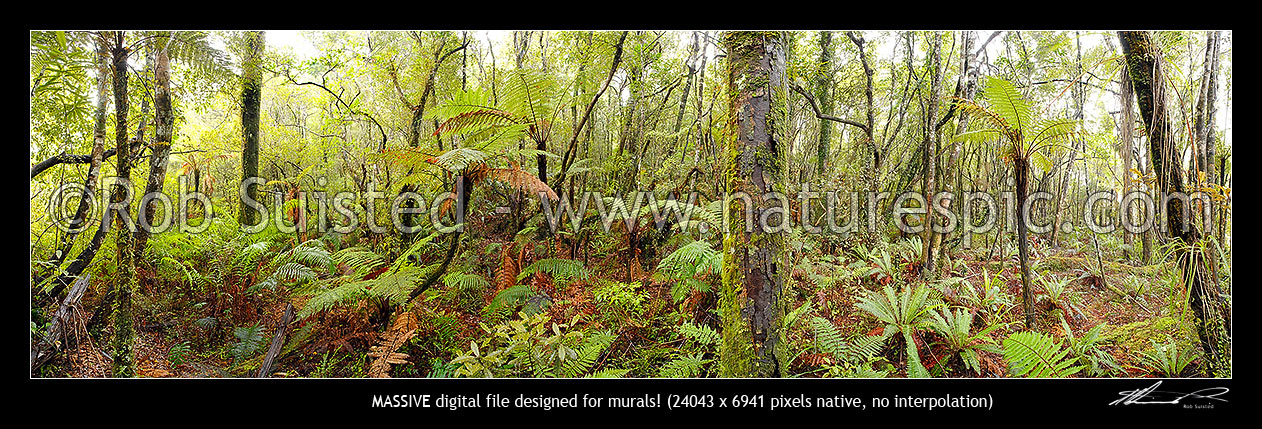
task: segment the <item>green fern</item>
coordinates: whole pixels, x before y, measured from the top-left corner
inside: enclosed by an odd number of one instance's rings
[[[884,348],[889,336],[889,332],[879,335],[861,335],[847,341],[836,327],[826,319],[814,316],[811,320],[811,326],[816,338],[815,345],[822,352],[829,354],[835,363],[829,367],[829,376],[883,378],[889,371],[874,370],[870,365],[881,360],[878,357]]]
[[[715,330],[708,326],[695,324],[690,321],[686,321],[676,327],[677,331],[681,337],[694,344],[703,348],[714,346],[718,344],[721,338],[720,334]]]
[[[932,316],[931,327],[942,336],[947,347],[952,351],[957,354],[966,367],[979,375],[981,370],[978,351],[982,350],[996,353],[1000,352],[988,334],[1003,325],[995,324],[989,325],[977,332],[972,332],[972,327],[974,320],[974,315],[969,309],[958,308],[953,311],[949,309],[944,309],[940,312],[934,312]]]
[[[1175,340],[1171,338],[1165,343],[1152,342],[1152,350],[1143,352],[1140,356],[1142,362],[1158,374],[1164,377],[1174,378],[1183,376],[1187,369],[1200,355],[1199,351],[1189,348],[1180,348]]]
[[[601,331],[588,336],[582,345],[578,348],[575,356],[569,359],[562,361],[562,374],[566,377],[577,377],[586,373],[593,368],[599,358],[603,353],[613,342],[618,337],[607,331]]]
[[[481,290],[490,286],[490,283],[483,277],[479,275],[452,272],[445,275],[442,278],[443,283],[449,288],[465,291],[472,290]]]
[[[662,365],[658,373],[658,377],[665,378],[692,378],[701,375],[706,365],[710,360],[702,358],[702,353],[693,353],[695,354],[684,355],[676,359],[669,361]]]
[[[554,258],[547,258],[538,260],[521,270],[516,278],[519,282],[536,273],[545,273],[551,275],[555,280],[565,281],[573,279],[585,279],[590,276],[590,272],[585,268],[581,262],[568,259]]]
[[[524,304],[529,297],[536,293],[529,285],[514,285],[503,290],[497,293],[483,310],[484,315],[498,315],[502,316],[506,315],[516,308]]]
[[[893,288],[887,285],[883,289],[883,294],[872,291],[862,297],[856,306],[887,324],[887,330],[901,332],[905,341],[908,361],[908,377],[921,378],[929,377],[930,373],[921,362],[918,349],[914,341],[917,329],[929,327],[933,309],[944,304],[930,295],[931,288],[918,286],[904,289],[900,294],[895,294]]]
[[[296,316],[299,321],[324,311],[339,307],[358,303],[364,300],[383,300],[397,305],[403,303],[412,291],[434,266],[422,268],[406,268],[397,272],[389,272],[371,280],[354,281],[324,290],[316,292],[306,303]]]
[[[238,340],[231,349],[232,354],[237,361],[243,360],[253,355],[259,351],[263,342],[263,327],[258,325],[247,327],[238,327],[234,329],[234,335]]]
[[[1080,335],[1075,335],[1063,317],[1060,322],[1066,338],[1065,346],[1082,361],[1089,364],[1084,368],[1088,376],[1101,377],[1119,373],[1123,370],[1117,363],[1113,356],[1101,348],[1102,344],[1108,341],[1104,338],[1103,333],[1108,325],[1103,323],[1095,325]]]
[[[1025,331],[1013,334],[1003,341],[1003,355],[1009,366],[1010,371],[1016,376],[1032,378],[1066,378],[1080,371],[1085,367],[1076,364],[1077,358],[1069,355],[1070,349],[1062,349],[1060,344],[1051,337],[1037,332]]]

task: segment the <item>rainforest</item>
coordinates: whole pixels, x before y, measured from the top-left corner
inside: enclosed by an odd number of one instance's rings
[[[1232,376],[1232,31],[727,31],[709,30],[545,31],[155,31],[29,31],[29,228],[30,377],[35,378],[1212,378]]]

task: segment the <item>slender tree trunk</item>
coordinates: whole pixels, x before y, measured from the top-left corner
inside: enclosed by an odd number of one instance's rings
[[[745,192],[753,202],[748,208],[736,198],[736,210],[728,207],[727,229],[724,233],[724,261],[720,294],[720,316],[723,325],[720,355],[720,375],[727,377],[782,377],[788,369],[787,349],[781,328],[786,298],[783,290],[787,264],[784,257],[783,235],[775,230],[775,226],[788,221],[788,214],[783,206],[764,196],[770,192],[784,192],[786,110],[785,48],[780,34],[771,32],[728,32],[722,37],[728,56],[729,113],[729,135],[725,138],[726,187],[729,193]],[[746,223],[747,212],[756,224],[764,218],[771,229]]]
[[[819,69],[816,78],[816,97],[819,101],[821,114],[833,115],[832,88],[832,33],[828,31],[819,31],[819,40],[820,53],[818,65]],[[822,176],[825,172],[826,161],[829,156],[832,131],[832,122],[824,119],[819,119],[819,132],[817,144],[817,173]]]
[[[1028,160],[1018,155],[1014,160],[1014,169],[1017,216],[1016,220],[1019,255],[1019,260],[1021,271],[1022,291],[1026,330],[1034,330],[1033,294],[1030,285],[1028,242],[1028,227],[1025,219],[1027,211],[1026,203],[1028,195],[1029,167]]]
[[[133,236],[127,227],[130,222],[130,204],[124,205],[123,210],[117,212],[114,221],[117,271],[114,290],[114,303],[113,376],[118,377],[132,377],[135,372],[133,358],[134,328],[132,297],[136,287],[135,267],[133,258],[132,245]],[[113,80],[116,111],[116,165],[118,177],[124,181],[114,187],[112,201],[123,201],[130,185],[130,162],[132,155],[129,149],[127,122],[129,105],[127,94],[128,69],[127,64],[128,52],[124,44],[124,33],[120,31],[115,34],[115,45],[113,49],[114,80]]]
[[[976,67],[970,66],[973,59],[972,53],[976,35],[971,31],[961,31],[961,42],[960,75],[957,85],[958,89],[957,96],[966,99],[974,99],[978,75]],[[963,168],[958,165],[963,143],[959,141],[952,143],[951,153],[944,168],[952,169],[949,173],[944,171],[942,177],[953,176],[957,188],[961,184]],[[957,122],[954,134],[958,135],[966,131],[969,123],[969,113],[964,111],[957,111]],[[941,254],[943,246],[943,234],[935,234],[933,244]],[[953,192],[952,180],[948,178],[943,183],[943,191]],[[945,202],[950,205],[950,199]],[[968,230],[961,227],[961,231]],[[960,217],[966,221],[970,220]]]
[[[1054,207],[1051,241],[1053,246],[1057,246],[1061,225],[1064,196],[1069,186],[1069,178],[1072,174],[1072,168],[1077,158],[1077,151],[1082,141],[1082,137],[1075,137],[1069,153],[1065,168],[1061,175],[1060,185],[1057,189]],[[1083,113],[1085,92],[1080,82],[1082,72],[1081,53],[1081,44],[1076,31],[1075,36],[1077,51],[1077,73],[1079,81],[1074,82],[1072,92],[1075,104],[1074,119],[1081,123],[1083,119]]]
[[[1129,77],[1129,73],[1124,67],[1121,81],[1120,104],[1122,117],[1119,129],[1122,141],[1123,155],[1123,167],[1122,178],[1124,195],[1129,195],[1132,191],[1132,184],[1131,173],[1134,156],[1133,142],[1134,142],[1133,134],[1135,127],[1135,120],[1133,116],[1133,108],[1134,100],[1132,83]],[[1124,229],[1123,231],[1124,243],[1128,245],[1132,244],[1134,238],[1132,233]],[[1124,207],[1123,211],[1127,216],[1135,213],[1130,207]]]
[[[260,31],[248,31],[244,34],[246,38],[246,51],[242,66],[242,108],[241,115],[243,135],[242,158],[242,181],[258,176],[259,171],[258,167],[260,146],[259,141],[259,126],[262,82],[261,59],[264,48],[264,33]],[[243,197],[238,219],[241,225],[256,225],[259,221],[258,212],[247,206]],[[252,200],[258,201],[258,185],[249,187],[248,195]]]
[[[1214,280],[1208,275],[1204,252],[1195,249],[1201,240],[1200,231],[1191,220],[1183,200],[1170,197],[1166,203],[1167,235],[1182,241],[1176,251],[1178,263],[1184,274],[1184,283],[1187,287],[1190,307],[1197,320],[1197,333],[1206,359],[1207,373],[1217,377],[1229,377],[1231,373],[1230,309],[1223,298]],[[1177,152],[1167,110],[1160,51],[1149,33],[1140,31],[1124,31],[1119,34],[1141,115],[1145,122],[1149,139],[1151,161],[1162,194],[1173,195],[1184,192],[1182,168],[1176,157]]]
[[[163,189],[173,133],[174,116],[170,94],[169,55],[166,46],[160,46],[155,58],[154,76],[155,80],[154,107],[156,112],[154,141],[149,161],[150,167],[145,194],[161,193]],[[136,233],[135,257],[141,260],[151,232],[150,228],[145,226],[160,223],[155,220],[156,204],[152,201],[141,208],[146,222],[139,224]],[[165,43],[167,38],[161,38],[158,43]],[[163,216],[170,216],[169,212]]]
[[[931,87],[929,97],[927,101],[927,112],[925,122],[925,143],[922,155],[923,170],[923,189],[926,200],[922,246],[924,250],[922,270],[922,275],[926,278],[931,278],[934,270],[933,239],[933,225],[934,213],[932,208],[936,185],[935,181],[938,138],[935,123],[937,121],[939,100],[941,94],[942,80],[940,62],[940,53],[942,37],[942,32],[935,32],[930,54],[929,63],[931,70]]]

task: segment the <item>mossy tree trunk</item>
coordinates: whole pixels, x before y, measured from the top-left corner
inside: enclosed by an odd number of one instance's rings
[[[934,213],[933,208],[936,189],[936,169],[939,141],[937,128],[935,124],[938,114],[939,100],[942,88],[942,80],[940,62],[940,55],[942,32],[935,32],[930,54],[929,63],[931,75],[931,87],[929,97],[926,101],[927,109],[925,124],[925,136],[924,149],[922,153],[923,173],[923,190],[927,205],[923,224],[924,228],[922,241],[924,262],[922,266],[922,275],[927,279],[932,277],[934,269],[933,225]]]
[[[1201,239],[1200,231],[1190,218],[1190,211],[1182,199],[1170,198],[1166,202],[1165,212],[1168,236],[1181,240],[1176,255],[1188,291],[1189,306],[1197,320],[1197,332],[1206,361],[1209,375],[1228,378],[1231,374],[1230,311],[1213,278],[1209,276],[1205,254],[1199,246]],[[1121,31],[1119,35],[1139,109],[1149,135],[1151,164],[1156,174],[1158,188],[1166,195],[1185,193],[1181,163],[1177,161],[1180,152],[1176,149],[1166,104],[1167,96],[1164,88],[1160,49],[1147,31]]]
[[[828,31],[819,31],[819,38],[820,56],[818,65],[819,69],[816,78],[816,97],[819,101],[821,114],[828,115],[833,115],[832,88],[832,33]],[[832,122],[822,118],[818,120],[820,129],[817,144],[817,173],[821,175],[825,173],[826,161],[830,153],[830,144],[832,132]]]
[[[167,38],[157,38],[154,74],[155,135],[149,162],[149,173],[145,193],[162,193],[173,134],[174,119],[170,93],[169,55],[166,46]],[[150,236],[150,229],[141,227],[136,231],[135,258],[141,258]],[[160,223],[155,220],[157,202],[152,201],[140,208],[143,212],[148,225],[155,225]],[[169,212],[163,216],[170,216]]]
[[[784,130],[786,125],[785,48],[780,34],[773,32],[727,32],[723,37],[728,62],[729,117],[726,129],[724,160],[726,190],[732,195],[733,204],[727,208],[727,229],[724,233],[724,262],[720,292],[720,315],[723,326],[720,356],[720,375],[727,377],[783,377],[788,363],[781,325],[784,314],[784,277],[787,271],[783,239],[777,228],[788,221],[785,201],[768,194],[774,192],[784,193]],[[746,207],[738,193],[748,194],[751,203]]]
[[[243,137],[242,154],[242,181],[258,176],[259,146],[259,126],[262,82],[261,63],[265,37],[263,31],[247,31],[245,35],[246,43],[242,68],[242,92],[241,96],[242,106],[241,116]],[[258,212],[247,206],[243,197],[239,214],[239,224],[244,225],[254,225],[258,223]],[[258,201],[257,186],[251,186],[248,190],[249,198]]]
[[[113,376],[118,377],[132,377],[135,373],[133,352],[134,330],[132,299],[136,284],[135,269],[132,248],[133,236],[127,227],[131,223],[128,204],[115,214],[113,225],[116,241],[115,251],[117,270],[114,289],[114,301]],[[129,186],[131,153],[128,138],[127,124],[129,103],[127,95],[128,65],[128,51],[124,42],[124,32],[114,33],[115,44],[112,50],[113,60],[113,87],[116,110],[116,165],[117,177],[122,181],[113,188],[111,201],[123,201],[130,190],[123,187]]]

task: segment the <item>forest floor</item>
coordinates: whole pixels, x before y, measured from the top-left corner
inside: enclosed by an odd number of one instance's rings
[[[1183,298],[1156,277],[1162,266],[1137,267],[1101,259],[1087,246],[1087,253],[1066,248],[1034,250],[1045,275],[1069,279],[1068,300],[1058,305],[1041,298],[1035,307],[1037,327],[1062,342],[1066,336],[1059,319],[1064,315],[1075,336],[1104,323],[1104,350],[1112,355],[1127,377],[1143,377],[1149,373],[1137,360],[1138,353],[1176,330],[1177,309]],[[188,353],[178,365],[172,364],[171,353],[183,329],[139,317],[135,348],[138,377],[228,378],[239,365],[222,352]],[[640,321],[629,321],[621,327],[623,334],[609,354],[632,355],[635,347],[652,342],[651,332],[641,325],[671,308],[670,283],[652,279],[651,273],[609,258],[592,262],[598,271],[628,282],[642,282],[650,303]],[[882,325],[854,305],[866,286],[853,285],[848,288],[812,288],[794,307],[810,301],[816,313],[832,322],[848,335],[882,333]],[[1021,290],[1020,266],[1010,259],[981,257],[955,265],[948,275],[964,278],[978,278],[983,270],[1000,280],[1014,304],[998,321],[1019,326],[1023,317],[1020,304]],[[1008,369],[1000,354],[979,351],[982,373],[975,374],[963,368],[932,331],[925,330],[916,339],[926,367],[933,368],[943,358],[950,359],[940,377],[1005,377]],[[111,363],[102,346],[89,339],[56,359],[65,377],[109,377]],[[553,301],[548,311],[555,320],[567,320],[577,314],[600,316],[589,287],[558,287],[550,281],[535,285]],[[284,300],[273,300],[257,307],[265,341],[269,341],[284,307]],[[713,306],[705,294],[695,293],[680,304],[680,308],[701,323],[716,316],[705,309]],[[827,355],[803,351],[790,366],[797,376],[814,377]],[[457,310],[452,313],[461,315],[461,336],[478,335],[478,316]],[[903,373],[906,361],[902,347],[892,345],[886,348],[886,357]],[[989,333],[996,345],[1014,331],[1005,327]],[[361,332],[330,343],[355,348],[346,342]],[[811,342],[814,338],[809,333],[799,332],[798,341]],[[97,341],[108,341],[111,335],[107,326]],[[281,376],[302,376],[302,370],[275,374]],[[1136,283],[1148,286],[1135,290],[1127,289]],[[360,326],[359,331],[375,332],[370,326]],[[1140,282],[1127,281],[1129,277],[1140,277]],[[1036,295],[1044,292],[1033,285]]]

